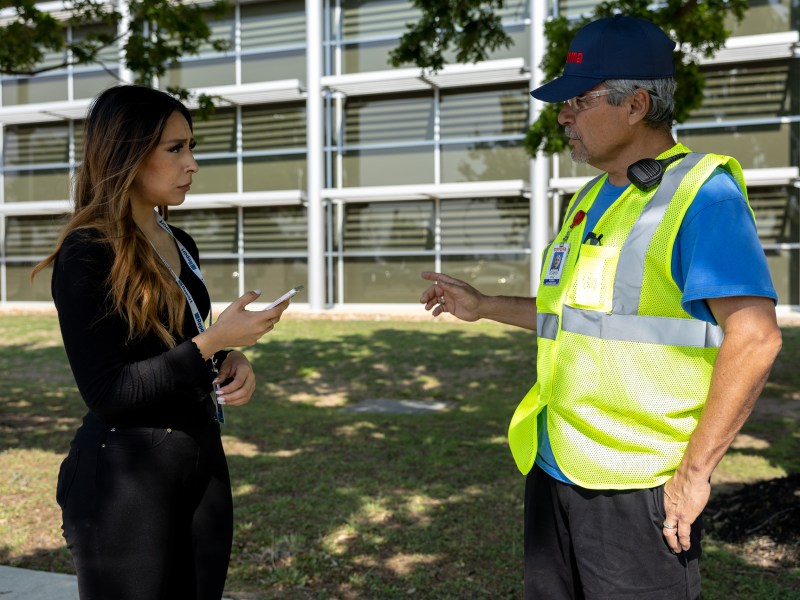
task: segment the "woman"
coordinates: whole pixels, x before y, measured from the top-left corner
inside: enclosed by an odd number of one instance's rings
[[[258,298],[260,291],[249,292],[230,305],[207,329],[203,323],[212,305],[198,266],[198,249],[189,234],[166,224],[167,208],[182,204],[198,169],[192,150],[195,144],[190,113],[181,103],[163,92],[139,86],[118,86],[101,93],[91,105],[85,124],[84,158],[75,179],[75,210],[53,254],[36,267],[34,274],[53,264],[52,289],[65,347],[80,393],[89,408],[58,474],[57,499],[62,509],[64,534],[76,566],[81,599],[220,598],[224,587],[232,540],[232,501],[228,470],[220,438],[221,405],[238,406],[248,402],[255,388],[254,370],[241,351],[224,352],[223,347],[252,345],[275,325],[289,301],[267,311],[246,311],[245,306]]]

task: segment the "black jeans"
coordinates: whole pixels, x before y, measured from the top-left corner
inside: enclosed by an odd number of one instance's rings
[[[700,593],[699,559],[702,524],[700,517],[692,526],[690,550],[676,555],[671,552],[662,536],[662,525],[664,518],[663,487],[635,490],[591,490],[559,482],[536,467],[527,475],[525,495],[525,600],[696,600]]]
[[[231,549],[233,524],[230,480],[218,428],[209,426],[205,431],[191,435],[177,430],[150,428],[113,428],[97,436],[76,436],[59,472],[57,500],[62,509],[64,535],[76,566],[81,600],[219,599],[223,592]]]

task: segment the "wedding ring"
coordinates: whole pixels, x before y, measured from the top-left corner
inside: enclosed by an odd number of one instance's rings
[[[677,524],[669,524],[665,522],[663,522],[662,525],[663,528],[672,530],[677,528]]]

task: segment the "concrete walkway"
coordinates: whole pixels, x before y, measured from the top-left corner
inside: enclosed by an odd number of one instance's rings
[[[0,566],[0,599],[5,600],[79,600],[77,581],[76,576]]]
[[[0,566],[0,600],[79,600],[77,581],[76,576],[31,570],[4,566]],[[229,600],[223,597],[222,600]]]

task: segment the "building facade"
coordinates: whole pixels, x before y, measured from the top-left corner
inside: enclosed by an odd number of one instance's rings
[[[550,14],[579,15],[593,8],[593,0],[508,0],[501,16],[514,44],[479,64],[449,65],[438,73],[389,66],[387,57],[416,13],[409,0],[236,1],[227,16],[211,24],[215,35],[231,44],[227,53],[209,48],[171,68],[157,86],[178,85],[220,97],[215,115],[196,122],[198,173],[184,207],[170,213],[170,220],[196,237],[213,301],[227,303],[253,287],[275,296],[300,282],[308,288],[298,299],[316,309],[343,305],[416,303],[425,284],[418,276],[422,270],[441,270],[472,283],[486,293],[525,295],[536,293],[539,253],[555,231],[564,201],[592,174],[593,168],[573,164],[568,155],[530,159],[523,148],[524,132],[539,110],[527,93],[542,80],[537,66],[543,53],[543,23]],[[733,154],[744,168],[760,235],[783,307],[800,306],[800,0],[754,0],[743,23],[727,22],[733,34],[724,49],[701,65],[707,81],[704,106],[674,130],[677,138],[695,150]],[[32,77],[0,78],[0,306],[51,302],[47,273],[30,284],[30,268],[51,251],[69,209],[69,184],[81,154],[81,122],[91,97],[127,76],[115,49],[108,49],[104,65],[74,67]],[[69,36],[84,36],[86,31],[69,30]]]

